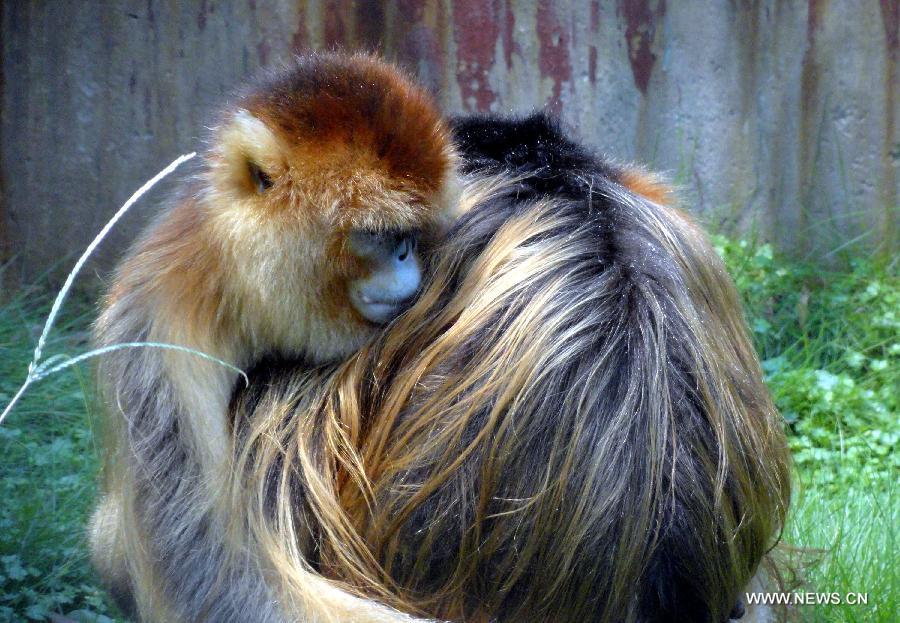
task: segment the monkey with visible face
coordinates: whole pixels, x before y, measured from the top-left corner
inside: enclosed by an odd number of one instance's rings
[[[299,357],[315,365],[338,360],[359,348],[379,326],[401,313],[419,289],[425,254],[454,204],[453,152],[446,125],[425,93],[394,68],[368,55],[317,54],[304,57],[245,92],[219,123],[201,169],[175,202],[144,234],[119,267],[95,329],[98,348],[124,342],[157,342],[187,347],[244,368],[267,356]],[[401,615],[374,603],[352,598],[305,566],[303,587],[284,602],[270,587],[265,566],[242,539],[241,514],[227,511],[233,447],[226,410],[238,374],[188,353],[147,348],[121,350],[104,356],[100,369],[100,385],[110,407],[110,446],[103,500],[94,514],[91,532],[94,562],[125,609],[147,621],[407,620]]]

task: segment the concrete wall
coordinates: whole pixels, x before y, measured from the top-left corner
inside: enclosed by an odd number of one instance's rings
[[[756,229],[790,251],[821,257],[844,245],[896,250],[900,144],[898,121],[898,27],[900,0],[669,0],[595,0],[590,2],[491,0],[298,1],[276,0],[130,1],[82,2],[6,0],[0,9],[2,71],[0,78],[0,244],[6,257],[17,256],[8,273],[26,281],[84,245],[133,189],[177,155],[199,147],[205,121],[244,77],[299,50],[332,46],[376,48],[415,71],[449,111],[525,112],[541,106],[560,114],[566,124],[599,149],[619,158],[641,160],[667,172],[684,187],[689,207],[712,221]],[[97,266],[107,268],[154,207],[140,204],[102,248]]]

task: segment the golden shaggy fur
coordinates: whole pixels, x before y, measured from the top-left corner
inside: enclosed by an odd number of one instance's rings
[[[647,200],[659,193],[646,185],[577,153],[563,180],[544,168],[522,171],[462,215],[437,255],[440,261],[418,303],[357,355],[340,366],[314,368],[270,361],[259,367],[252,388],[239,394],[232,406],[239,455],[231,508],[250,511],[247,525],[283,601],[290,602],[302,585],[302,561],[314,560],[321,573],[346,582],[348,589],[421,615],[467,621],[653,622],[726,620],[756,573],[762,582],[767,555],[780,535],[790,496],[789,459],[779,417],[767,393],[733,285],[704,234],[681,211]],[[498,169],[487,163],[475,172],[487,180]],[[747,620],[763,621],[772,613],[750,612]]]

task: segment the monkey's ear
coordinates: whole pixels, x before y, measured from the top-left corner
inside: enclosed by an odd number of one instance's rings
[[[263,193],[273,186],[275,180],[284,168],[283,148],[277,137],[262,121],[245,110],[239,110],[220,131],[218,140],[219,166],[215,172],[222,187],[227,188],[245,195],[257,195]]]

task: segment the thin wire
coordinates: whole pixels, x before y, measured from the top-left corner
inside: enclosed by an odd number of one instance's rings
[[[177,158],[165,168],[152,178],[143,184],[121,207],[106,224],[81,255],[65,281],[52,306],[35,349],[32,361],[29,363],[27,375],[22,385],[4,409],[0,415],[0,425],[29,386],[37,379],[46,376],[39,364],[49,333],[65,299],[73,284],[75,278],[89,257],[115,224],[130,208],[139,199],[158,182],[171,173],[180,165],[196,156],[196,151]],[[59,359],[52,356],[48,363]]]

